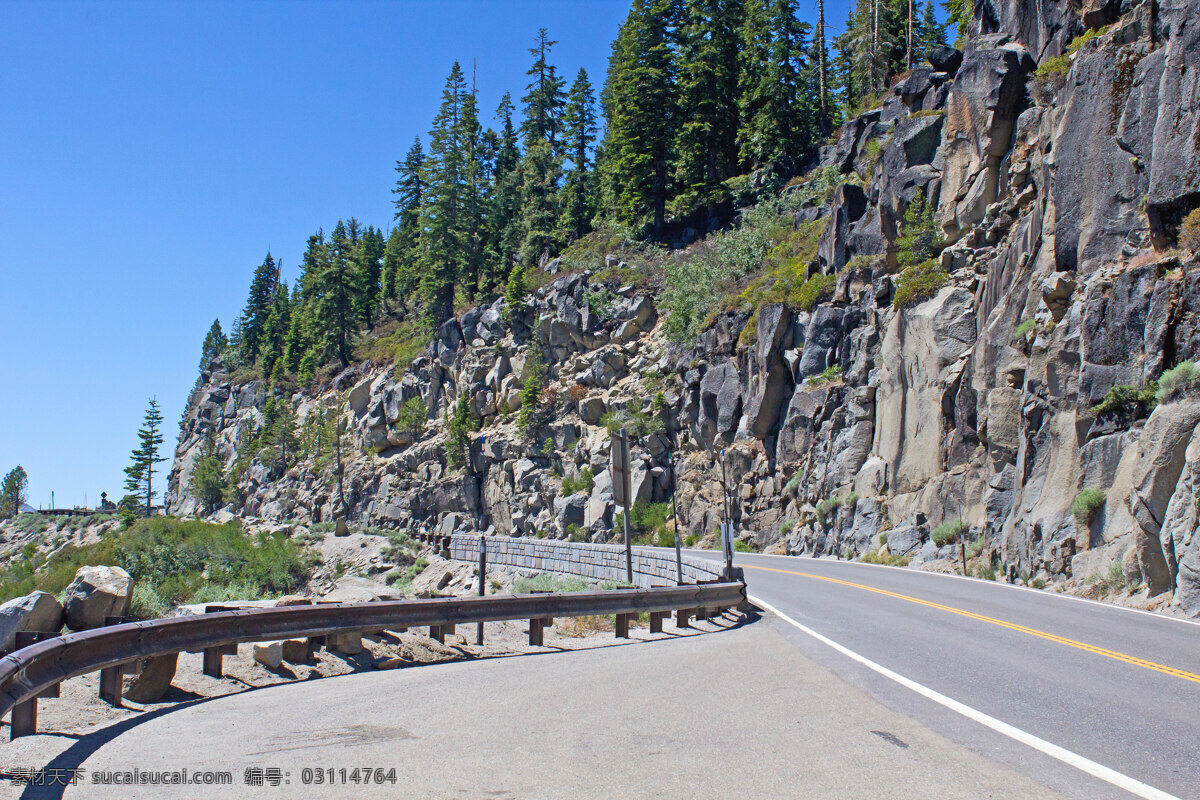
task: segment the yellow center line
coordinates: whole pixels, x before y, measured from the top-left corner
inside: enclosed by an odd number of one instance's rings
[[[941,610],[1054,642],[1200,684],[1200,675],[1133,656],[1053,634],[1033,628],[978,614],[954,607],[866,585],[810,573],[759,566],[743,565],[747,568],[812,578],[863,590]]]

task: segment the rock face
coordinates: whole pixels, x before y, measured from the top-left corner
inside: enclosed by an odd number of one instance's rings
[[[74,579],[65,592],[66,597],[64,602],[66,625],[72,630],[78,631],[104,626],[106,617],[122,617],[128,612],[132,594],[133,583],[128,573],[119,567],[103,566],[85,566],[78,570]]]
[[[13,649],[16,633],[23,631],[36,631],[57,632],[62,628],[64,617],[62,606],[53,595],[40,591],[34,591],[28,595],[10,600],[0,606],[0,650],[9,651]]]
[[[344,424],[346,464],[340,481],[311,454],[287,470],[254,459],[240,477],[230,512],[310,523],[340,519],[400,531],[478,532],[609,541],[616,516],[606,423],[630,428],[633,494],[646,505],[675,499],[682,531],[708,537],[725,517],[723,482],[731,484],[733,520],[761,547],[796,553],[861,553],[881,547],[919,563],[946,555],[928,540],[932,527],[961,517],[1002,573],[1081,582],[1116,563],[1148,593],[1169,594],[1181,611],[1200,614],[1200,548],[1195,509],[1200,453],[1193,436],[1200,414],[1188,392],[1158,404],[1122,399],[1183,361],[1200,359],[1200,273],[1192,253],[1169,253],[1182,216],[1200,205],[1200,25],[1200,1],[1050,4],[1021,0],[979,0],[971,38],[961,50],[941,49],[896,82],[879,107],[850,120],[820,154],[821,175],[842,177],[794,212],[797,232],[816,222],[815,256],[802,269],[836,277],[832,294],[803,309],[780,304],[720,313],[692,341],[669,341],[656,293],[584,273],[558,274],[518,308],[496,299],[442,325],[430,346],[410,364],[354,365],[324,385],[289,398],[299,420],[332,415]],[[189,488],[191,469],[210,430],[227,467],[263,417],[267,388],[262,382],[235,383],[215,364],[190,398],[170,479],[168,503],[173,514],[198,510]],[[947,244],[938,258],[949,280],[903,310],[892,307],[905,214],[917,196],[924,197]],[[1034,71],[1096,22],[1110,27],[1072,54],[1061,84],[1041,82]],[[480,424],[463,452],[449,453],[445,420],[462,397]],[[1087,525],[1076,524],[1070,505],[1083,489],[1100,489],[1106,500]],[[540,360],[549,375],[536,407],[521,413],[521,388]],[[399,431],[400,407],[419,396],[429,411],[423,431]],[[367,600],[379,592],[346,585],[345,599]]]

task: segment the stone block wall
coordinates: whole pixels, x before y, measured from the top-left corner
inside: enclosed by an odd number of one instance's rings
[[[572,542],[548,539],[489,536],[487,540],[487,563],[535,572],[553,572],[574,575],[596,580],[626,581],[626,560],[624,546]],[[672,550],[633,547],[634,584],[643,587],[675,585],[677,574],[675,554]],[[721,563],[684,555],[682,559],[683,581],[689,583],[720,578]],[[451,555],[453,559],[472,562],[478,561],[481,536],[477,534],[452,534],[451,539]]]

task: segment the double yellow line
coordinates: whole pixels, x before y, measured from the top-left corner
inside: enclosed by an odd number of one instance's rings
[[[1154,671],[1200,684],[1200,675],[1140,658],[992,617],[978,614],[954,607],[866,585],[815,574],[760,566],[742,565],[746,568],[800,576],[855,588],[955,614],[1008,629]]]

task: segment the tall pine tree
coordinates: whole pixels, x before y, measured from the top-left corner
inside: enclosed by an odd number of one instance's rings
[[[262,264],[256,268],[251,283],[247,303],[242,315],[243,322],[240,345],[242,362],[248,365],[254,364],[258,357],[259,347],[279,279],[279,269],[269,251]]]
[[[158,494],[153,488],[153,475],[157,464],[167,460],[160,455],[163,442],[161,427],[163,418],[156,398],[152,397],[148,403],[144,418],[143,427],[138,430],[138,445],[131,453],[131,464],[124,469],[126,476],[125,487],[130,497],[145,499],[145,515],[149,516],[152,512],[153,498]]]
[[[557,42],[549,39],[546,28],[540,28],[535,38],[535,45],[528,51],[536,60],[526,74],[533,80],[527,85],[527,94],[522,98],[525,113],[522,131],[527,148],[536,138],[547,141],[553,148],[557,148],[563,110],[566,100],[564,92],[565,81],[557,72],[556,67],[548,62],[549,52]]]
[[[591,160],[591,150],[597,134],[595,96],[586,70],[581,67],[570,90],[563,117],[565,153],[571,162],[571,170],[567,174],[561,193],[561,204],[562,210],[560,227],[564,239],[568,241],[583,235],[591,230],[591,221],[595,213],[594,202],[594,178]]]
[[[420,209],[423,201],[425,155],[420,138],[416,137],[403,161],[397,161],[395,169],[399,176],[392,191],[396,195],[394,220],[396,224],[389,235],[386,248],[384,280],[384,295],[389,300],[406,295],[415,289],[418,282],[418,274],[416,264]]]

